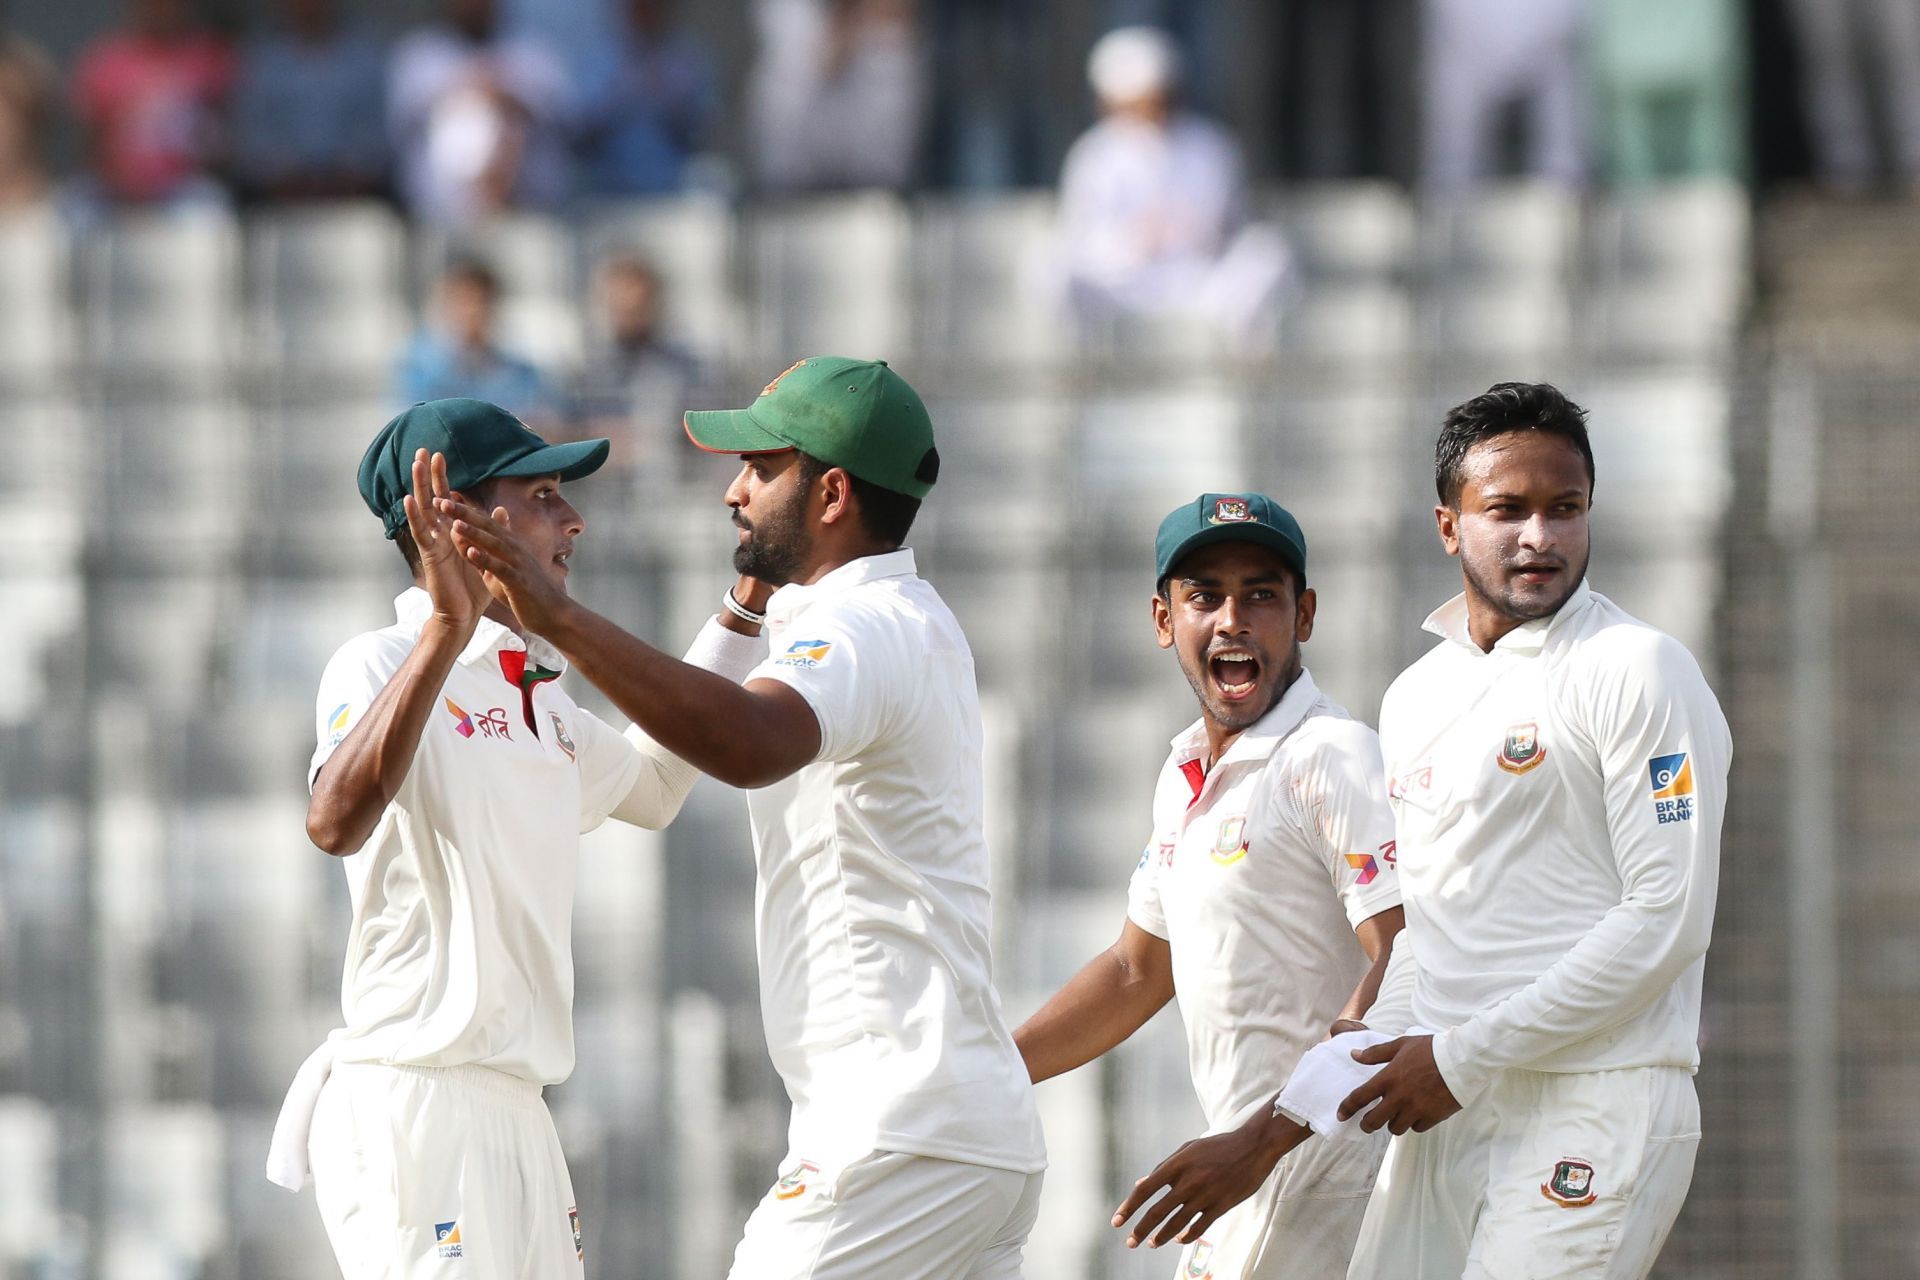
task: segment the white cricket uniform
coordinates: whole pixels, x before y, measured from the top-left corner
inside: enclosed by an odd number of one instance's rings
[[[1400,903],[1393,833],[1377,736],[1325,696],[1304,669],[1275,706],[1236,738],[1209,770],[1205,723],[1197,722],[1175,739],[1155,792],[1153,840],[1142,854],[1129,888],[1129,920],[1168,942],[1195,1088],[1212,1132],[1229,1130],[1266,1105],[1306,1050],[1323,1039],[1370,965],[1353,928]],[[1177,1276],[1234,1280],[1287,1276],[1310,1280],[1344,1276],[1386,1141],[1385,1134],[1354,1142],[1309,1142],[1287,1155],[1257,1194],[1225,1215],[1183,1253]]]
[[[661,828],[676,814],[697,773],[634,730],[630,740],[575,703],[556,681],[517,683],[526,663],[561,671],[565,660],[536,637],[529,645],[504,626],[483,618],[439,692],[406,778],[361,850],[343,859],[352,913],[342,988],[343,1024],[301,1070],[277,1129],[269,1176],[297,1190],[310,1164],[327,1232],[347,1278],[443,1276],[452,1258],[469,1280],[541,1280],[582,1275],[583,1245],[569,1177],[540,1090],[567,1077],[573,1068],[571,927],[579,836],[610,817]],[[335,653],[321,680],[309,785],[408,658],[433,607],[427,592],[413,587],[396,599],[397,625],[356,637]],[[689,656],[737,679],[758,652],[758,643],[710,623]]]
[[[1703,963],[1711,929],[1731,745],[1724,717],[1696,662],[1678,642],[1633,618],[1582,583],[1557,614],[1516,628],[1484,653],[1468,638],[1464,597],[1443,606],[1425,624],[1444,640],[1395,681],[1382,706],[1381,727],[1413,958],[1412,1020],[1435,1030],[1434,1059],[1463,1111],[1429,1132],[1396,1139],[1380,1176],[1351,1274],[1357,1280],[1510,1280],[1541,1275],[1629,1280],[1647,1274],[1686,1195],[1700,1128],[1694,1085]]]
[[[959,625],[930,585],[916,575],[910,550],[849,561],[811,585],[786,585],[773,595],[768,612],[769,658],[748,677],[781,681],[801,693],[817,717],[822,741],[815,761],[784,780],[748,793],[757,861],[756,922],[763,1015],[769,1050],[792,1101],[788,1152],[781,1176],[749,1220],[732,1268],[734,1280],[1015,1276],[1035,1212],[1045,1154],[1032,1088],[991,983],[989,865],[982,820],[982,735],[973,661]]]

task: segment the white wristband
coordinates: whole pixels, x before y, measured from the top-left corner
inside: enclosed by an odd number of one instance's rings
[[[754,612],[738,602],[730,585],[723,594],[723,608],[741,620],[753,625],[763,625],[765,620],[765,614]]]

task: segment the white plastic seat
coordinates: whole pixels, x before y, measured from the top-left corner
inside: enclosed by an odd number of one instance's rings
[[[1489,185],[1464,196],[1427,206],[1422,212],[1424,253],[1430,275],[1468,276],[1480,279],[1565,279],[1576,265],[1580,211],[1577,195],[1565,186],[1553,182],[1520,180]]]
[[[225,1215],[225,1134],[219,1114],[210,1106],[184,1103],[147,1105],[102,1118],[107,1164],[106,1211],[102,1225],[104,1260],[102,1272],[119,1280],[174,1280],[194,1273],[221,1248],[231,1229]]]
[[[1282,194],[1270,204],[1300,264],[1310,281],[1383,281],[1402,277],[1412,267],[1417,225],[1412,205],[1402,190],[1387,182],[1356,181],[1313,185]]]
[[[1395,283],[1329,283],[1311,283],[1283,322],[1282,346],[1288,351],[1311,358],[1341,361],[1362,361],[1401,355],[1411,346],[1414,308],[1405,287]]]
[[[19,386],[48,386],[69,366],[73,353],[74,325],[70,292],[71,238],[52,207],[0,217],[0,381]]]
[[[1052,193],[1023,193],[997,196],[923,200],[915,209],[912,251],[914,347],[921,358],[1025,368],[1044,366],[1061,357],[1070,326],[1046,280],[1056,233]]]
[[[89,359],[97,369],[116,377],[135,377],[175,384],[208,382],[230,372],[238,304],[239,235],[231,216],[215,209],[164,213],[126,213],[88,239],[82,250],[82,306]]]
[[[257,357],[272,368],[310,377],[348,377],[373,386],[385,381],[409,331],[409,312],[405,294],[407,242],[405,228],[387,206],[370,203],[303,207],[262,212],[250,218],[247,233],[249,339]]]
[[[910,223],[904,204],[880,192],[792,201],[763,209],[750,221],[749,296],[753,309],[754,361],[767,364],[769,378],[785,364],[808,355],[830,354],[859,359],[902,359],[910,343],[908,262]]]

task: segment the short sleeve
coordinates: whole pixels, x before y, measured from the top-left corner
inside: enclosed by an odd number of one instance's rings
[[[642,756],[631,741],[586,709],[574,706],[569,715],[580,781],[581,813],[581,832],[590,831],[599,826],[631,792],[643,767]]]
[[[1401,904],[1393,818],[1386,794],[1385,771],[1377,735],[1357,721],[1329,721],[1315,749],[1296,766],[1289,781],[1296,811],[1325,860],[1330,880],[1350,923],[1355,927],[1376,914]]]
[[[412,646],[402,638],[375,631],[356,637],[336,652],[323,672],[316,700],[316,748],[310,761],[307,779],[310,792],[323,766],[405,662]]]
[[[833,613],[816,609],[810,611],[775,643],[768,657],[750,672],[746,681],[772,679],[794,688],[808,702],[819,724],[820,748],[815,761],[844,761],[857,757],[877,740],[910,687],[915,666],[879,621],[849,609]]]
[[[1173,846],[1160,841],[1157,832],[1152,834],[1140,855],[1128,886],[1128,919],[1145,931],[1164,940],[1169,938],[1169,930],[1159,892],[1159,878],[1169,864]]]

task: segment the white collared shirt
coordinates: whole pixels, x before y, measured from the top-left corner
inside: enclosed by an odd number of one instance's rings
[[[973,661],[961,628],[930,585],[917,576],[910,550],[847,562],[811,585],[785,585],[768,606],[769,659],[747,677],[784,682],[804,696],[819,721],[821,744],[817,759],[783,781],[749,792],[757,862],[756,920],[763,1014],[770,1053],[792,1099],[791,1150],[812,1160],[881,1149],[1024,1171],[1045,1167],[1044,1146],[1028,1074],[1005,1022],[991,978],[989,860],[983,830],[983,740]]]
[[[1400,903],[1393,834],[1377,736],[1324,695],[1304,669],[1273,708],[1236,738],[1210,770],[1204,766],[1209,746],[1203,721],[1176,737],[1157,784],[1153,807],[1154,833],[1129,883],[1129,918],[1141,928],[1168,941],[1195,1089],[1211,1127],[1225,1127],[1271,1096],[1307,1050],[1322,1039],[1370,965],[1353,928]]]
[[[503,652],[558,672],[565,660],[536,636],[529,645],[501,624],[483,618],[437,696],[407,776],[362,849],[340,860],[348,881],[352,913],[342,988],[345,1028],[332,1036],[336,1060],[427,1066],[483,1065],[543,1085],[566,1079],[573,1067],[571,930],[579,836],[612,815],[655,828],[672,820],[697,775],[693,769],[634,731],[629,740],[573,701],[557,681],[540,682],[526,699],[501,666]],[[408,658],[433,607],[429,595],[416,586],[396,599],[397,625],[355,637],[335,653],[322,676],[316,706],[318,743],[308,774],[310,788],[331,755]]]
[[[1443,641],[1396,679],[1382,703],[1381,728],[1416,975],[1413,996],[1414,1021],[1443,1031],[1435,1039],[1435,1058],[1456,1099],[1469,1103],[1503,1067],[1572,1072],[1655,1066],[1696,1068],[1701,981],[1714,908],[1731,742],[1725,719],[1694,659],[1678,642],[1632,617],[1582,583],[1555,616],[1518,626],[1485,653],[1469,639],[1464,596],[1443,605],[1425,624]]]

